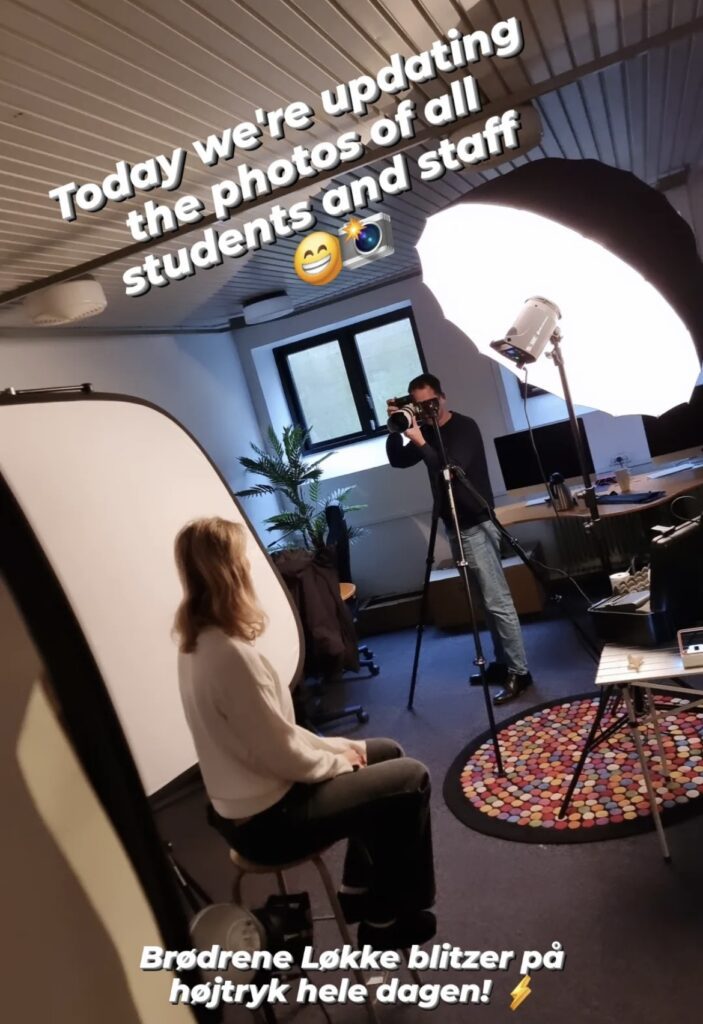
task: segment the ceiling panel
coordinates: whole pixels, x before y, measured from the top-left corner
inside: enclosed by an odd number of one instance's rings
[[[135,163],[249,119],[257,106],[278,107],[296,99],[308,101],[319,114],[311,132],[289,133],[285,144],[267,139],[257,151],[237,155],[251,166],[262,168],[292,145],[326,140],[363,123],[351,115],[333,119],[323,113],[318,93],[359,74],[376,72],[393,52],[418,53],[455,26],[462,31],[487,30],[498,18],[516,16],[522,21],[526,47],[516,60],[483,60],[459,73],[477,76],[486,101],[501,109],[533,97],[543,123],[543,139],[529,157],[595,158],[633,172],[651,183],[703,160],[703,0],[372,0],[3,0],[0,19],[0,288],[4,292],[118,251],[132,242],[124,221],[147,197],[172,202],[174,197],[159,191],[79,218],[72,225],[62,221],[47,191],[66,181],[100,181],[120,159]],[[421,182],[414,163],[418,148],[408,152],[414,188],[365,211],[386,211],[392,216],[396,252],[391,258],[343,275],[320,290],[298,280],[291,261],[299,238],[281,240],[246,259],[233,260],[135,300],[124,297],[121,274],[144,255],[118,260],[96,271],[109,296],[108,311],[76,329],[221,325],[240,315],[242,300],[278,287],[289,290],[299,310],[419,271],[414,245],[428,216],[495,175],[523,163],[525,157],[488,171],[449,172],[436,182]],[[209,168],[189,158],[181,191],[208,198],[210,185],[226,177],[231,163]],[[446,90],[449,79],[445,74],[412,90],[419,103]],[[0,329],[23,323],[20,302],[0,306]],[[154,253],[172,252],[200,237],[195,233],[156,243]],[[320,227],[336,231],[339,223],[322,214],[319,198],[314,201]],[[680,27],[684,31],[652,48],[647,40]],[[395,103],[383,95],[366,122]],[[335,184],[357,180],[366,171],[358,169],[333,180]],[[227,227],[257,215],[252,204]],[[645,51],[629,56],[622,48],[639,44]],[[373,165],[375,174],[388,164],[390,153]]]

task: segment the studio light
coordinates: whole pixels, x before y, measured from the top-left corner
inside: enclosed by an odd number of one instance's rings
[[[270,321],[288,315],[294,311],[292,300],[284,290],[275,291],[247,299],[242,302],[243,319],[247,325],[254,325]]]
[[[535,296],[526,301],[515,322],[508,330],[503,339],[491,342],[491,347],[502,356],[515,364],[518,369],[535,362],[553,336],[562,313],[556,305],[543,297]]]
[[[689,399],[700,371],[703,340],[703,271],[689,227],[663,197],[631,175],[592,161],[543,160],[532,162],[473,191],[468,199],[430,217],[418,244],[424,280],[437,299],[445,316],[464,332],[480,351],[521,376],[519,362],[530,363],[529,382],[563,398],[558,371],[552,361],[537,358],[549,339],[550,305],[558,312],[575,403],[612,414],[658,415]],[[511,345],[524,351],[524,361],[510,357]],[[508,318],[520,310],[512,325]]]

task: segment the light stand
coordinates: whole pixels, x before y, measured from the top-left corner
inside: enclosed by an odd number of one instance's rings
[[[437,412],[433,412],[431,420],[437,441],[437,448],[442,466],[442,477],[445,485],[458,556],[456,561],[466,594],[471,621],[475,650],[474,663],[479,670],[498,774],[505,775],[485,669],[486,665],[476,615],[468,569],[457,511],[453,487],[452,474],[457,468],[449,464],[439,426]],[[420,641],[423,634],[418,633],[412,684],[408,707],[411,708],[415,683]],[[426,569],[426,580],[428,580],[431,567],[431,553],[428,553],[428,561]],[[436,534],[436,518],[433,514],[433,527]]]
[[[552,301],[541,296],[534,296],[526,300],[514,323],[503,338],[490,343],[490,347],[512,362],[520,369],[537,360],[549,343],[553,348],[546,354],[553,361],[558,371],[574,444],[584,486],[584,498],[591,520],[585,524],[587,530],[593,530],[602,567],[606,575],[610,575],[611,567],[608,551],[599,528],[601,521],[594,486],[589,472],[561,350],[562,333],[557,325],[562,316],[559,307]]]
[[[592,531],[595,538],[599,556],[604,573],[609,576],[611,572],[610,558],[600,530],[601,519],[598,508],[594,485],[589,472],[577,419],[565,370],[561,344],[562,333],[556,326],[549,339],[553,349],[546,354],[554,363],[558,370],[572,434],[584,486],[584,501],[590,516],[590,521],[584,525],[586,529]]]

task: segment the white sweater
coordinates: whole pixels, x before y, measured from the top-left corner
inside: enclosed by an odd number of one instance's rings
[[[179,686],[186,718],[192,734],[207,792],[216,811],[224,817],[234,819],[248,817],[266,809],[282,798],[295,782],[316,783],[353,769],[342,752],[352,746],[365,753],[365,744],[340,738],[320,737],[295,724],[293,704],[288,687],[282,684],[270,663],[249,643],[228,637],[218,628],[208,628],[200,633],[195,652],[178,655]]]

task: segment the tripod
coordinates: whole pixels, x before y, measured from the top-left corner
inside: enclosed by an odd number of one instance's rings
[[[547,591],[550,583],[547,571],[532,559],[519,542],[505,527],[497,517],[493,508],[471,483],[461,467],[455,465],[449,467],[459,481],[471,494],[487,514],[490,520],[523,563],[533,574],[542,587]],[[435,503],[432,514],[432,523],[426,560],[425,574],[421,599],[418,623],[416,629],[416,641],[407,708],[412,711],[417,681],[420,655],[425,626],[431,573],[434,562],[434,552],[439,514]],[[566,612],[568,618],[596,662],[600,654],[591,639],[574,618]]]
[[[437,448],[442,466],[441,473],[445,488],[457,550],[456,565],[463,583],[470,615],[475,649],[474,664],[479,670],[498,774],[505,775],[490,695],[485,670],[486,664],[483,652],[480,634],[475,613],[471,584],[455,499],[452,474],[462,471],[449,463],[439,427],[437,410],[432,410],[431,420],[437,441]],[[407,708],[412,711],[414,696],[429,586],[429,579],[433,562],[438,519],[437,500],[435,501],[426,567],[425,580],[421,602],[420,616],[412,674],[411,686]]]

